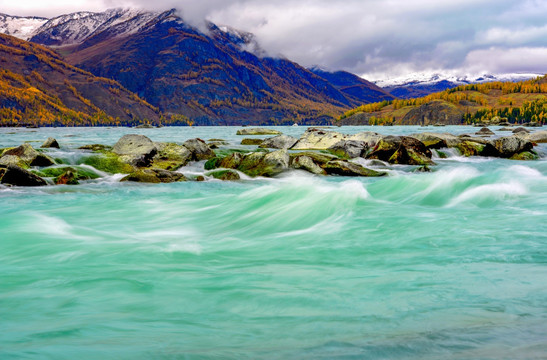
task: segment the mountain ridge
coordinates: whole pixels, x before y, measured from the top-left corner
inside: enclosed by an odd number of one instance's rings
[[[4,34],[0,34],[0,64],[2,64],[0,72],[0,121],[2,125],[14,126],[20,124],[67,126],[84,125],[135,125],[145,122],[158,123],[163,120],[159,110],[138,97],[113,80],[97,77],[90,73],[75,67],[63,61],[61,57],[51,49]]]
[[[30,38],[34,42],[54,47],[72,64],[100,76],[120,81],[125,87],[141,96],[167,114],[179,114],[190,117],[198,124],[272,124],[300,122],[319,123],[328,123],[349,108],[390,96],[377,87],[374,92],[366,92],[364,82],[347,89],[334,86],[326,79],[287,59],[266,57],[253,35],[225,26],[219,27],[210,23],[208,32],[204,33],[188,25],[174,9],[159,13],[122,9],[115,9],[102,13],[74,13],[50,19]],[[368,82],[367,87],[376,87]],[[381,97],[374,99],[374,93]]]

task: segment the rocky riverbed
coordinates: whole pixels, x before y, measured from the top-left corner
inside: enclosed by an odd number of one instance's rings
[[[196,138],[180,143],[172,142],[156,142],[144,135],[130,134],[122,136],[113,146],[101,144],[90,144],[78,147],[82,160],[76,164],[67,164],[62,160],[51,156],[50,149],[63,147],[55,138],[48,138],[37,150],[27,142],[16,147],[0,149],[0,183],[10,186],[76,185],[83,181],[96,179],[109,174],[123,174],[121,181],[152,183],[165,183],[185,181],[201,181],[212,178],[228,181],[238,180],[244,177],[273,177],[292,170],[301,170],[320,176],[353,176],[372,177],[385,176],[390,166],[403,165],[411,167],[411,171],[431,171],[435,169],[435,158],[444,158],[447,151],[455,151],[466,157],[495,157],[516,160],[534,160],[540,158],[534,147],[539,143],[547,143],[547,131],[543,130],[532,132],[521,128],[506,136],[497,136],[485,127],[472,135],[424,132],[403,136],[383,135],[370,131],[349,135],[323,128],[309,128],[298,138],[267,129],[246,128],[238,131],[238,135],[278,135],[264,139],[242,138],[241,143],[257,147],[251,150],[242,150],[221,139],[204,140]],[[204,171],[203,175],[185,176],[180,170],[190,164],[200,164]]]

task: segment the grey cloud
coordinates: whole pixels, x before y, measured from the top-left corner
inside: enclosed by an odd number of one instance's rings
[[[155,10],[180,9],[184,19],[195,26],[201,27],[205,19],[254,33],[262,47],[272,56],[282,55],[306,66],[318,65],[332,69],[344,69],[372,79],[404,75],[409,72],[447,71],[452,73],[471,74],[476,71],[503,72],[547,71],[547,62],[540,63],[521,52],[525,49],[537,49],[542,55],[547,48],[546,32],[547,2],[540,0],[470,0],[448,1],[414,0],[278,0],[274,2],[267,0],[156,0],[152,6],[148,0],[105,0],[101,2],[86,0],[61,0],[84,8],[83,3],[101,8],[125,6],[136,6]],[[487,62],[482,56],[490,56]],[[2,6],[1,11],[9,12]]]

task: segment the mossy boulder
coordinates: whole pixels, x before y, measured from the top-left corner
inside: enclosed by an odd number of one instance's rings
[[[187,147],[173,143],[156,143],[157,153],[152,160],[151,167],[166,170],[176,170],[186,165],[191,159],[193,155],[191,151]]]
[[[255,146],[261,145],[264,140],[262,139],[256,138],[245,138],[241,140],[241,145],[257,145]]]
[[[78,185],[79,183],[77,176],[75,172],[69,169],[62,174],[55,178],[55,183],[58,185]]]
[[[157,147],[149,138],[143,135],[132,134],[128,134],[120,138],[111,151],[119,156],[121,161],[134,166],[141,167],[146,167],[150,165],[154,157],[157,153]]]
[[[219,171],[214,171],[206,174],[207,176],[211,176],[217,179],[225,181],[231,181],[240,180],[240,176],[236,171],[232,170],[217,170]]]
[[[95,152],[104,151],[110,151],[112,150],[112,146],[110,146],[99,144],[88,144],[90,145],[85,145],[78,148],[78,149],[85,150],[90,150]]]
[[[241,160],[240,164],[238,165],[237,169],[248,175],[253,177],[260,175],[262,170],[260,166],[261,162],[266,155],[266,153],[262,152],[254,152],[245,155]]]
[[[9,156],[17,156],[20,160],[19,164],[24,168],[29,167],[36,166],[41,167],[54,165],[55,161],[50,157],[37,151],[28,143],[24,143],[18,147],[8,149],[3,152],[2,157]],[[13,158],[11,158],[9,163],[13,164]]]
[[[232,154],[223,158],[219,163],[219,167],[231,169],[235,169],[239,167],[242,161],[243,161],[244,155],[240,153],[232,153]]]
[[[486,127],[484,127],[475,133],[475,135],[484,136],[491,136],[496,134],[488,128]]]
[[[95,155],[84,159],[83,162],[85,164],[91,166],[100,171],[112,174],[122,173],[123,174],[127,174],[131,173],[135,171],[135,167],[121,160],[117,154],[110,152],[104,152],[104,153]]]
[[[525,151],[515,154],[509,158],[512,160],[521,160],[525,161],[534,160],[540,159],[539,158],[538,154],[531,150],[532,151]]]
[[[349,159],[354,158],[360,157],[362,153],[368,150],[368,146],[366,142],[357,140],[341,140],[334,145],[327,149],[331,153],[341,158]]]
[[[296,143],[298,139],[294,137],[282,134],[274,137],[268,138],[261,142],[262,143],[258,146],[262,148],[281,149],[289,149],[293,147]]]
[[[333,146],[341,140],[345,140],[347,136],[337,132],[324,130],[319,128],[309,128],[300,138],[296,144],[291,148],[294,150],[325,150]]]
[[[59,167],[52,167],[46,168],[41,170],[38,174],[43,177],[51,177],[55,178],[59,177],[68,172],[70,172],[74,174],[76,180],[85,180],[96,179],[100,177],[99,175],[91,170],[81,166],[61,166]]]
[[[376,159],[388,162],[394,164],[419,165],[430,165],[435,163],[431,160],[432,155],[431,150],[428,149],[425,144],[416,138],[404,136],[387,136],[379,141],[375,148],[366,157],[370,159]]]
[[[263,128],[244,128],[237,131],[236,135],[280,135],[281,133],[282,132],[276,130]]]
[[[29,168],[29,164],[24,161],[19,157],[14,155],[5,155],[0,158],[0,165],[2,165],[6,166],[11,165],[18,166],[22,168],[27,169]]]
[[[291,168],[297,169],[301,169],[317,175],[327,175],[326,171],[316,164],[311,157],[305,155],[301,155],[294,158],[291,163]]]
[[[348,161],[340,160],[333,160],[324,165],[323,168],[327,174],[331,175],[350,176],[375,177],[384,176],[387,174],[384,172],[379,172]]]
[[[210,159],[204,164],[204,169],[207,170],[212,170],[217,168],[221,166],[219,165],[222,159],[223,158],[218,157],[214,157]]]
[[[319,164],[317,165],[322,166],[324,165],[330,161],[339,159],[338,157],[334,155],[321,153],[309,151],[305,152],[289,153],[292,162],[293,160],[300,156],[306,156],[312,159],[314,163]]]
[[[183,174],[171,171],[159,169],[140,169],[135,171],[120,180],[124,182],[126,181],[148,183],[169,183],[185,181],[187,180]]]
[[[48,139],[44,141],[44,142],[41,146],[41,148],[55,148],[59,149],[60,148],[59,144],[55,138],[51,137],[48,138]]]
[[[183,146],[187,148],[191,152],[192,156],[192,160],[198,161],[203,160],[207,160],[215,157],[215,153],[207,144],[204,140],[197,138],[191,139],[183,143]]]
[[[19,186],[29,186],[27,187],[43,186],[47,185],[45,180],[29,171],[17,166],[13,165],[8,165],[8,166],[0,168],[0,177],[1,175],[0,183],[8,185]]]
[[[460,152],[462,156],[468,157],[473,156],[479,156],[483,154],[487,144],[483,144],[478,142],[468,140],[464,140],[459,143],[455,148]]]
[[[493,144],[500,157],[509,158],[515,155],[523,152],[527,152],[533,149],[533,145],[530,141],[514,135],[513,136],[503,137],[497,139],[493,141]]]

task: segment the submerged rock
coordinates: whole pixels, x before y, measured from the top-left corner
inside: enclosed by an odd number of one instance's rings
[[[231,181],[240,180],[240,176],[236,171],[232,170],[219,170],[217,171],[211,172],[206,174],[207,176],[211,176],[215,178],[216,179],[226,181]]]
[[[518,127],[515,129],[511,131],[514,133],[514,134],[522,132],[526,133],[530,133],[530,131],[522,127]]]
[[[9,165],[4,168],[0,168],[0,177],[1,175],[0,183],[5,184],[16,186],[28,186],[32,187],[37,186],[43,186],[47,185],[46,181],[40,177],[18,166],[13,165]]]
[[[69,172],[73,174],[76,180],[86,180],[95,179],[99,178],[99,175],[92,171],[84,167],[78,166],[60,166],[58,167],[53,167],[42,169],[39,173],[40,176],[45,177],[51,177],[55,178],[55,182],[58,183],[57,179],[61,177],[65,174]]]
[[[278,135],[282,134],[281,132],[276,130],[263,128],[244,128],[239,130],[238,130],[236,134],[239,135]]]
[[[49,137],[41,146],[41,148],[55,148],[59,149],[60,147],[56,139],[52,137]]]
[[[536,160],[540,158],[534,151],[526,151],[519,153],[515,154],[510,157],[511,160],[520,160],[525,161]]]
[[[90,150],[95,152],[102,151],[110,151],[112,150],[112,146],[110,146],[99,144],[88,144],[90,145],[85,145],[78,148],[78,149],[85,150]]]
[[[72,170],[68,169],[64,173],[60,175],[55,179],[55,183],[58,185],[77,185],[80,183],[79,182],[76,175]]]
[[[255,139],[249,138],[245,138],[241,141],[241,145],[260,145],[265,140],[261,139]]]
[[[475,133],[475,135],[485,136],[489,136],[494,135],[496,134],[488,128],[486,127],[484,127]]]
[[[299,140],[291,136],[285,135],[280,135],[273,137],[263,140],[259,146],[259,147],[263,148],[284,149],[289,149],[293,147],[296,143]]]
[[[121,179],[121,181],[127,181],[149,183],[170,183],[183,181],[187,180],[183,174],[171,171],[158,169],[141,169],[132,173]]]

